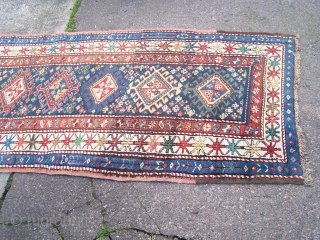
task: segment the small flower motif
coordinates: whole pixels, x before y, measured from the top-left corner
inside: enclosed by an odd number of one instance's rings
[[[220,116],[219,115],[220,119],[224,119],[228,116],[224,113],[223,112]]]
[[[190,108],[187,112],[188,116],[191,117],[195,114],[195,111],[191,109]]]
[[[215,58],[215,62],[217,63],[221,63],[222,61],[222,57],[219,56]]]
[[[179,111],[177,115],[180,117],[184,115],[185,114],[181,111]]]
[[[177,105],[176,104],[173,108],[174,113],[175,112],[178,112],[180,109],[181,108]]]
[[[239,82],[240,82],[244,79],[240,76],[239,76],[235,79]]]
[[[238,73],[237,72],[233,72],[231,75],[234,77],[237,77],[238,75]]]
[[[182,100],[182,97],[180,95],[176,97],[175,100],[178,102]]]
[[[241,107],[236,111],[241,115],[243,111],[243,108]]]
[[[251,109],[252,112],[255,113],[259,112],[259,110],[257,106],[253,106]]]
[[[232,107],[236,109],[237,107],[238,109],[239,105],[237,103],[236,101],[233,105],[232,103]]]
[[[207,123],[203,125],[203,130],[206,131],[210,131],[211,127],[212,126],[208,123]]]
[[[169,106],[165,105],[163,107],[162,105],[162,110],[165,111],[169,108],[167,107]]]
[[[124,101],[128,98],[127,95],[123,95],[121,98],[122,101]]]
[[[188,72],[188,70],[184,68],[181,70],[182,75],[183,74],[189,73]]]
[[[190,70],[193,70],[194,68],[194,67],[190,65],[191,66],[186,67]]]
[[[254,88],[253,91],[254,94],[258,94],[260,90],[258,88]]]
[[[132,108],[133,108],[131,104],[127,106],[126,109],[129,113],[130,112]]]
[[[229,114],[233,112],[233,109],[229,107],[224,111],[227,111],[225,112]]]
[[[235,72],[235,69],[233,67],[229,67],[227,70],[230,72]]]
[[[138,111],[137,107],[136,107],[132,109],[132,113],[136,113]]]
[[[143,65],[140,65],[139,68],[140,72],[141,71],[145,68]]]
[[[204,71],[204,69],[202,65],[200,65],[200,66],[196,68],[200,71]]]
[[[238,115],[235,113],[233,113],[232,115],[231,113],[231,117],[234,119],[236,119]]]
[[[188,105],[187,104],[184,108],[184,109],[186,112],[190,110],[190,106]]]

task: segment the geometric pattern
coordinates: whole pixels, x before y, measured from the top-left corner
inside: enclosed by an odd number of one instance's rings
[[[155,67],[151,67],[149,71],[146,71],[144,75],[141,75],[139,79],[137,79],[130,84],[127,93],[132,97],[138,108],[140,112],[147,111],[152,114],[158,109],[163,107],[171,98],[175,97],[180,94],[181,90],[182,84],[177,81],[164,67],[157,69]]]
[[[108,74],[105,76],[100,80],[91,86],[90,89],[91,92],[94,97],[96,103],[98,104],[104,100],[110,95],[115,92],[115,91],[118,87],[117,83],[116,82],[110,74]]]
[[[143,100],[145,104],[149,105],[153,103],[164,95],[170,91],[171,87],[165,80],[162,76],[157,73],[154,73],[154,74],[140,84],[137,88],[138,91],[140,96]]]
[[[34,93],[40,100],[40,104],[43,113],[57,110],[57,106],[61,106],[65,102],[74,96],[79,90],[80,84],[76,78],[71,68],[60,68],[59,71],[55,72],[48,81],[46,81],[44,85],[40,84],[36,87],[36,91]]]
[[[294,36],[229,33],[175,30],[149,30],[145,31],[123,31],[99,33],[78,33],[41,36],[1,36],[0,57],[0,171],[44,172],[127,180],[146,180],[188,182],[207,182],[237,179],[301,183],[303,179],[294,112],[294,93],[296,58]]]
[[[25,82],[24,78],[19,78],[13,83],[5,89],[4,88],[3,93],[4,99],[7,105],[10,105],[24,93],[26,89]]]
[[[4,82],[2,85],[2,89],[0,92],[0,104],[1,108],[0,108],[3,112],[8,113],[15,108],[16,104],[20,103],[22,98],[25,98],[32,91],[32,87],[34,86],[31,75],[29,69],[25,70],[27,71],[19,71],[11,77],[9,78],[8,83]]]
[[[226,83],[223,80],[219,75],[214,75],[206,81],[199,85],[196,90],[209,107],[213,107],[215,105],[228,95],[230,94],[231,90],[230,86]]]

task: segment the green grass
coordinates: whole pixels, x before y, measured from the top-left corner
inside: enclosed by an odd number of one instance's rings
[[[140,201],[140,206],[141,208],[145,208],[145,205],[141,202]]]
[[[109,230],[106,226],[103,226],[101,230],[98,235],[97,235],[95,239],[106,238],[104,237],[109,237],[112,232],[113,231]]]
[[[103,226],[101,230],[95,238],[96,239],[104,238],[108,237],[113,233],[115,233],[119,231],[127,231],[131,229],[129,228],[121,227],[111,230],[109,229],[105,226]]]
[[[101,209],[101,214],[104,215],[106,214],[106,209],[107,208],[103,207]]]
[[[75,31],[76,27],[76,23],[74,18],[81,4],[81,1],[83,0],[76,0],[73,6],[70,16],[69,20],[65,29],[66,32],[71,32]]]

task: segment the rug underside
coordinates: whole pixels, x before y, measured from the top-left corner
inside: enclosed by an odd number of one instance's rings
[[[298,77],[299,60],[295,36],[264,34],[185,30],[132,30],[89,33],[62,33],[54,35],[14,36],[0,36],[0,172],[29,172],[86,176],[123,181],[164,181],[184,183],[289,183],[302,184],[304,180],[301,165],[295,115],[294,94]]]

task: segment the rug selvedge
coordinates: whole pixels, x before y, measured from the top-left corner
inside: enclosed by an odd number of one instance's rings
[[[294,98],[293,94],[295,58],[295,37],[266,35],[192,32],[178,31],[150,31],[138,32],[61,34],[44,36],[21,36],[0,38],[0,146],[1,154],[0,165],[2,169],[41,168],[53,171],[66,170],[95,172],[107,175],[144,176],[168,176],[182,178],[239,178],[250,179],[257,178],[302,179],[294,114]]]

